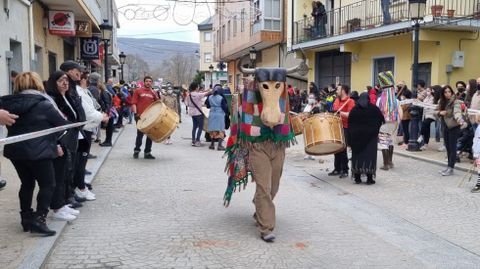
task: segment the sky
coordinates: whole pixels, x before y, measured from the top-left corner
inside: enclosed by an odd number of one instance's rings
[[[214,8],[213,4],[196,4],[189,2],[178,2],[171,0],[115,0],[119,11],[120,29],[117,30],[120,37],[141,38],[155,38],[180,41],[199,43],[199,34],[197,28],[197,24],[205,20],[214,14]]]

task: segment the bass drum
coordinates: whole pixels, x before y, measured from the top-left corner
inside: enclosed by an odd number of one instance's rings
[[[305,152],[310,155],[328,155],[343,151],[346,147],[344,132],[341,118],[331,113],[323,113],[321,114],[317,114],[307,119],[303,123],[304,128],[303,131],[305,147]]]
[[[169,108],[164,104],[160,101],[156,101],[149,106],[145,110],[141,115],[139,120],[137,123],[137,127],[141,132],[145,134],[153,141],[159,143],[163,141],[169,137],[176,129],[179,122],[179,117],[177,113]]]

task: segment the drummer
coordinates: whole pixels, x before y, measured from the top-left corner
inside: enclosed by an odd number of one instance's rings
[[[350,91],[350,87],[346,85],[339,85],[337,88],[337,97],[333,105],[333,111],[339,111],[338,114],[341,117],[344,130],[345,140],[346,145],[348,146],[348,118],[350,111],[354,108],[355,104],[354,100],[349,97]],[[346,148],[342,151],[334,154],[334,170],[327,175],[334,176],[339,175],[340,178],[344,178],[348,177],[348,159],[347,152]]]
[[[135,90],[132,100],[132,112],[134,113],[136,122],[140,119],[140,116],[148,106],[160,99],[156,92],[152,89],[153,81],[152,77],[148,76],[144,76],[144,87],[139,89]],[[133,157],[137,160],[141,151],[142,142],[144,134],[137,128],[137,133],[134,151]],[[155,157],[151,154],[152,140],[147,137],[144,152],[144,159],[155,159]]]

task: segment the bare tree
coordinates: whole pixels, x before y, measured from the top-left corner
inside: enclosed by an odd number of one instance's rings
[[[195,77],[196,71],[199,67],[198,60],[192,55],[176,54],[168,60],[163,60],[161,67],[158,68],[153,72],[156,76],[161,77],[166,81],[173,83],[175,85],[189,84]]]
[[[134,54],[136,55],[130,55],[125,59],[124,70],[125,73],[123,77],[129,81],[135,81],[142,80],[144,76],[149,75],[150,73],[150,69],[148,63],[142,59],[141,58],[138,54]]]

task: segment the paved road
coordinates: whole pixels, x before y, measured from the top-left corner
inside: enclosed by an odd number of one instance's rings
[[[156,160],[132,159],[135,130],[128,125],[97,176],[95,183],[96,202],[90,202],[76,221],[67,227],[44,268],[471,268],[480,265],[480,244],[474,233],[480,222],[479,214],[480,196],[468,193],[471,183],[456,187],[464,173],[452,178],[438,178],[436,171],[441,167],[395,156],[397,165],[394,171],[380,172],[375,186],[354,185],[350,180],[326,177],[326,169],[332,165],[331,157],[324,157],[322,165],[317,161],[304,161],[300,145],[290,149],[283,179],[277,199],[277,242],[268,245],[259,239],[252,216],[254,209],[251,199],[254,191],[253,183],[244,191],[234,195],[230,208],[225,209],[222,204],[222,197],[226,182],[222,153],[206,148],[192,148],[189,142],[190,123],[186,121],[174,135],[174,144],[170,146],[155,144],[153,150]]]

